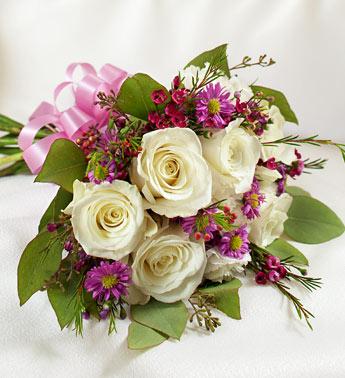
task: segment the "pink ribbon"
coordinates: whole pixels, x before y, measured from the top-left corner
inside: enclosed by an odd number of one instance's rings
[[[64,138],[75,141],[83,131],[96,124],[100,127],[104,126],[108,121],[108,113],[94,104],[97,99],[97,93],[101,91],[108,93],[112,90],[117,93],[123,82],[128,76],[127,72],[109,64],[104,65],[97,74],[93,66],[87,63],[71,63],[66,70],[66,76],[67,80],[56,87],[54,93],[54,105],[43,101],[30,117],[28,122],[23,128],[18,138],[19,147],[23,150],[23,157],[28,166],[33,174],[37,174],[40,170],[50,149],[51,144],[57,139]],[[68,86],[72,88],[74,99],[74,105],[63,111],[59,111],[56,106],[57,100],[61,92]],[[48,124],[53,124],[58,131],[34,143],[35,136],[39,130]],[[83,76],[81,80],[77,82],[73,82],[73,76],[75,71],[78,67],[82,70]]]

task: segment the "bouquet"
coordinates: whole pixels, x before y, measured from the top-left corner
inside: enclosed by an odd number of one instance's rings
[[[284,122],[298,123],[296,116],[282,92],[262,86],[243,82],[235,72],[250,66],[268,67],[276,62],[262,54],[256,61],[247,56],[238,64],[229,68],[226,52],[227,46],[221,45],[196,57],[180,70],[167,88],[142,72],[132,75],[107,63],[98,73],[89,63],[71,64],[67,70],[67,80],[56,87],[54,94],[55,105],[42,101],[25,126],[4,116],[0,117],[0,129],[8,133],[0,138],[1,176],[29,171],[36,175],[35,181],[53,183],[60,188],[39,223],[38,234],[25,248],[18,265],[18,295],[22,306],[36,291],[46,291],[61,328],[72,326],[78,335],[83,333],[83,323],[91,318],[109,322],[109,334],[115,331],[120,321],[129,315],[128,348],[143,349],[157,345],[170,338],[180,339],[188,321],[213,332],[220,326],[219,311],[234,319],[241,319],[239,293],[242,278],[245,274],[259,285],[274,287],[291,302],[298,315],[311,328],[312,314],[293,293],[292,286],[300,285],[310,292],[320,287],[321,280],[307,276],[308,259],[289,241],[311,244],[323,243],[342,234],[345,226],[334,212],[301,188],[291,184],[302,174],[324,167],[325,159],[311,160],[302,156],[298,148],[301,144],[332,145],[339,149],[345,160],[345,145],[313,136],[284,135]],[[59,95],[69,88],[75,99],[71,106],[63,109],[57,106]],[[76,80],[77,70],[82,77]]]

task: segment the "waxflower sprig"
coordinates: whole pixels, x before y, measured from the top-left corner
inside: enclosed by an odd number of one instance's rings
[[[337,147],[341,153],[345,163],[345,144],[338,143],[331,140],[325,139],[318,139],[319,136],[317,134],[312,136],[303,138],[298,135],[290,135],[273,141],[263,142],[263,146],[277,146],[280,144],[284,144],[296,146],[299,146],[303,144],[307,144],[315,146],[327,145],[331,145]]]
[[[255,280],[258,285],[265,285],[269,283],[273,284],[285,296],[291,301],[299,317],[303,317],[311,330],[312,326],[310,322],[310,317],[314,317],[314,315],[304,307],[300,300],[290,292],[290,287],[288,287],[286,283],[282,282],[284,279],[288,281],[295,281],[311,292],[321,287],[321,279],[317,278],[307,277],[305,269],[293,263],[293,256],[287,257],[281,260],[277,257],[271,254],[266,250],[251,243],[251,252],[252,260],[247,267],[255,273]],[[294,273],[293,270],[300,272],[301,274]]]

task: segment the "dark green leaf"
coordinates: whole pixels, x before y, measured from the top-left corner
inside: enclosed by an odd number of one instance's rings
[[[240,310],[240,303],[239,298],[238,291],[242,284],[239,279],[234,278],[230,281],[218,285],[210,286],[205,288],[199,289],[201,293],[206,293],[214,295],[217,308],[224,313],[230,317],[236,319],[241,319]]]
[[[20,301],[20,305],[22,305],[36,292],[41,289],[46,280],[50,279],[53,274],[58,270],[61,258],[63,247],[61,242],[58,239],[52,240],[52,234],[48,232],[42,232],[35,237],[26,247],[21,257],[18,268],[18,294]]]
[[[325,242],[342,235],[345,229],[343,223],[333,211],[321,202],[311,197],[305,196],[294,196],[292,204],[288,212],[288,219],[284,224],[284,232],[292,239],[298,242],[309,244],[316,244]]]
[[[165,341],[168,337],[156,331],[149,327],[147,327],[141,324],[136,322],[132,322],[128,329],[128,348],[130,349],[137,350],[149,348],[160,344]]]
[[[209,62],[212,66],[213,65],[219,66],[219,69],[228,77],[230,77],[230,73],[227,58],[227,44],[223,44],[211,50],[204,52],[196,57],[185,66],[185,68],[192,65],[197,67],[204,68],[205,63]]]
[[[306,196],[310,196],[310,193],[299,187],[295,186],[287,186],[286,188],[286,192],[291,195],[293,196],[300,195]]]
[[[151,298],[150,302],[144,305],[137,305],[131,306],[131,313],[132,319],[139,323],[172,337],[179,340],[185,328],[188,318],[188,312],[186,307],[182,301],[171,303],[165,303],[159,302]]]
[[[51,222],[53,223],[59,220],[59,215],[61,214],[61,210],[65,209],[70,202],[71,202],[73,197],[72,194],[66,191],[62,188],[60,188],[57,193],[53,200],[45,212],[41,219],[39,226],[39,231],[42,231],[44,227],[46,227],[47,224]]]
[[[73,274],[70,280],[65,282],[64,283],[63,290],[60,286],[56,285],[52,287],[47,290],[49,300],[54,310],[61,328],[62,329],[68,325],[74,319],[78,305],[78,294],[77,292],[82,278],[82,274]]]
[[[69,192],[73,192],[73,182],[77,179],[81,180],[84,178],[87,166],[85,156],[81,149],[77,147],[77,145],[70,141],[65,139],[57,139],[52,145],[46,159],[40,172],[36,178],[35,182],[47,182],[59,185]]]
[[[155,90],[164,90],[170,99],[170,96],[166,88],[146,74],[138,73],[133,76],[126,79],[122,85],[117,98],[117,107],[123,112],[143,120],[147,120],[149,112],[157,109],[155,104],[151,101],[151,93]],[[159,105],[158,109],[162,109],[163,105]]]
[[[270,96],[274,97],[274,101],[270,104],[275,105],[280,109],[281,114],[282,114],[286,121],[298,124],[298,122],[297,118],[295,114],[291,108],[285,96],[282,92],[272,89],[265,87],[253,85],[252,88],[253,92],[263,92],[264,96]]]
[[[269,253],[280,258],[281,259],[285,259],[289,257],[290,257],[289,262],[293,264],[300,265],[308,265],[308,261],[307,259],[298,249],[291,245],[289,243],[282,239],[276,239],[275,241],[265,248]]]

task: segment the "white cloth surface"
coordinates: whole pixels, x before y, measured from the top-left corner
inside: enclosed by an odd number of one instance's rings
[[[342,125],[345,54],[344,45],[344,22],[345,2],[340,0],[231,1],[203,0],[156,1],[74,0],[0,0],[0,111],[24,122],[41,100],[52,100],[52,90],[64,77],[64,68],[72,61],[87,61],[99,68],[103,63],[110,62],[131,72],[146,72],[166,84],[184,64],[198,53],[228,41],[231,65],[238,63],[245,54],[255,57],[265,51],[279,63],[267,69],[254,68],[243,72],[245,78],[284,91],[300,120],[300,127],[289,126],[290,130],[307,135],[319,132],[321,136],[345,142],[345,133]],[[35,235],[40,217],[57,189],[49,185],[32,183],[34,177],[20,176],[0,179],[0,279],[1,295],[0,318],[0,377],[7,377],[167,377],[339,377],[345,375],[345,345],[344,248],[345,237],[317,246],[299,246],[311,262],[310,274],[324,278],[324,288],[311,295],[298,291],[306,306],[316,315],[313,332],[296,319],[285,299],[271,287],[258,287],[249,280],[240,290],[243,321],[237,321],[221,316],[222,326],[214,335],[208,335],[190,326],[180,342],[170,341],[146,352],[129,351],[126,346],[127,321],[119,321],[117,335],[107,337],[106,323],[87,322],[84,338],[76,338],[72,331],[60,332],[55,316],[44,293],[38,293],[21,309],[16,294],[16,269],[22,250]],[[339,154],[333,148],[308,148],[305,154],[331,158],[325,170],[304,176],[298,183],[336,211],[345,220],[344,185],[344,165]]]

